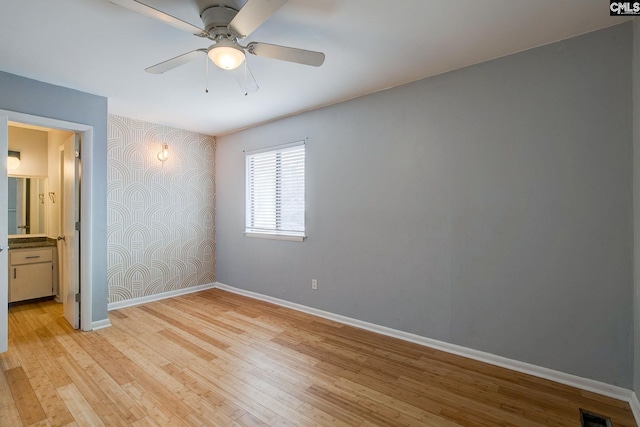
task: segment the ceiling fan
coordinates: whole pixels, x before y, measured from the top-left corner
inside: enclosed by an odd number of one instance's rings
[[[244,63],[244,73],[234,74],[246,94],[259,89],[246,65],[245,53],[280,60],[318,67],[322,65],[325,59],[325,53],[259,42],[251,42],[244,46],[238,41],[247,37],[288,1],[286,0],[249,0],[238,10],[223,3],[205,8],[200,13],[204,29],[200,28],[136,0],[108,0],[112,3],[161,21],[181,30],[189,32],[199,37],[211,40],[214,43],[207,48],[197,49],[162,62],[145,69],[149,73],[160,74],[197,59],[206,54],[215,65],[224,70],[237,70]]]

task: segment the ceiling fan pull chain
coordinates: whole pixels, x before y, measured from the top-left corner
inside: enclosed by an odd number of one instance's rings
[[[205,93],[209,93],[208,87],[208,83],[209,65],[209,61],[208,56],[205,56]]]
[[[243,91],[244,96],[247,96],[248,94],[248,79],[247,75],[248,67],[247,69],[246,59],[244,62],[244,85],[242,89]]]

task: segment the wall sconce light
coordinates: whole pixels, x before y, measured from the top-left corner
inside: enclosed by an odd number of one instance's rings
[[[20,165],[20,152],[16,151],[10,151],[9,149],[8,153],[7,162],[7,169],[9,170],[13,170],[19,167]]]
[[[164,143],[162,147],[162,150],[157,154],[157,158],[162,162],[166,161],[168,158],[168,144],[166,143]]]

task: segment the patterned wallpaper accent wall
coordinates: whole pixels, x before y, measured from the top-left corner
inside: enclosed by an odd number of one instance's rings
[[[107,202],[108,271],[107,276],[110,303],[211,283],[215,282],[215,141],[213,137],[114,115],[108,117]],[[168,142],[169,156],[163,165],[156,156],[164,142]]]

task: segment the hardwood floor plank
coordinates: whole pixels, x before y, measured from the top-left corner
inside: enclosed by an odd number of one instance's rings
[[[191,370],[193,374],[199,376],[208,382],[209,388],[219,395],[224,396],[238,407],[248,412],[266,424],[277,415],[264,404],[264,400],[254,394],[254,390],[248,388],[242,384],[230,380],[222,374],[207,372],[198,366],[194,366]]]
[[[340,407],[333,403],[315,395],[311,392],[300,392],[296,393],[297,397],[305,402],[300,409],[304,412],[310,411],[313,407],[314,413],[320,419],[331,419],[330,425],[360,426],[365,420],[358,416],[347,411],[340,410]],[[320,412],[327,416],[320,418]]]
[[[216,355],[202,348],[186,339],[182,337],[176,333],[170,330],[163,330],[158,333],[165,338],[175,343],[187,351],[204,360],[210,361],[218,357]]]
[[[151,307],[142,307],[139,309],[162,320],[168,324],[168,325],[176,327],[186,332],[222,349],[227,349],[230,345],[220,341],[215,337],[216,333],[210,333],[208,329],[204,328],[196,328],[185,322],[178,320],[180,315],[172,317],[166,314],[162,313],[158,310]]]
[[[81,367],[72,357],[60,357],[57,359],[62,368],[66,371],[73,380],[73,389],[68,389],[69,386],[64,386],[57,390],[65,390],[70,396],[75,395],[76,392],[82,396],[86,404],[87,408],[82,410],[85,416],[91,415],[90,420],[94,415],[105,422],[105,424],[122,426],[127,425],[127,418],[131,418],[127,413],[125,417],[121,416],[121,412],[116,408],[102,388],[98,377],[96,377],[96,365],[90,365],[85,368]],[[72,414],[78,423],[82,422],[72,410]],[[91,409],[90,414],[87,409]]]
[[[138,405],[140,405],[148,415],[151,420],[160,426],[188,426],[185,422],[162,404],[160,401],[155,398],[153,394],[143,388],[139,388],[134,384],[125,384],[122,387]]]
[[[345,379],[339,379],[335,385],[335,389],[340,390],[360,396],[368,401],[364,405],[375,411],[380,410],[377,406],[385,406],[406,415],[410,420],[405,422],[405,417],[399,415],[398,420],[399,424],[410,425],[417,423],[417,425],[428,425],[452,427],[458,425],[439,415],[442,411],[442,407],[438,405],[434,405],[427,408],[423,407],[419,408],[399,400],[392,396],[378,392],[364,386]]]
[[[4,372],[7,380],[8,386],[14,399],[14,403],[22,420],[28,425],[41,421],[47,418],[38,398],[23,368],[17,367]]]
[[[175,395],[182,387],[180,383],[176,381],[169,375],[160,368],[170,362],[165,360],[159,365],[156,363],[159,358],[155,357],[149,359],[145,357],[153,352],[141,344],[137,341],[133,341],[128,337],[121,337],[124,339],[111,341],[122,349],[122,353],[126,355],[128,360],[123,367],[136,380],[130,384],[135,384],[135,389],[145,393],[149,400],[154,402],[153,406],[159,406],[168,410],[178,418],[183,419],[193,412],[193,409],[180,400],[175,399]]]
[[[48,301],[12,306],[9,313],[9,352],[0,355],[0,426],[263,426],[437,426],[579,426],[579,407],[611,418],[616,427],[637,427],[628,403],[389,337],[216,289],[204,291],[109,312],[112,327],[87,333],[72,330],[63,318],[61,305]]]
[[[193,399],[189,404],[205,419],[209,422],[218,425],[237,425],[234,419],[239,417],[246,412],[235,407],[233,410],[223,410],[222,406],[224,399],[216,395],[204,384],[189,376],[181,369],[176,366],[168,365],[162,368],[169,374],[179,381],[187,388],[193,392],[189,397]]]
[[[393,414],[391,419],[383,416],[378,412],[371,411],[359,405],[353,395],[339,394],[335,393],[328,389],[320,386],[309,386],[306,391],[315,397],[339,409],[340,414],[346,412],[358,417],[365,421],[378,425],[394,425],[397,420],[397,415]]]
[[[6,377],[5,371],[0,371],[0,426],[5,426],[22,425],[19,413]]]
[[[81,425],[104,426],[103,422],[73,383],[58,389],[58,394],[68,409],[72,414],[76,422]]]
[[[146,415],[144,412],[126,393],[99,365],[93,365],[86,368],[86,373],[93,378],[96,384],[103,390],[105,395],[108,399],[109,404],[113,406],[117,412],[120,418],[130,423],[142,418]]]
[[[231,381],[240,381],[248,387],[253,389],[252,398],[267,407],[278,416],[295,422],[299,425],[312,425],[316,423],[299,409],[305,403],[288,392],[277,388],[259,378],[243,372],[233,372],[224,376]],[[270,419],[269,423],[273,422]]]
[[[9,338],[8,343],[9,349],[10,350],[0,355],[0,371],[5,371],[17,367],[21,366],[16,353],[13,349],[17,346],[14,339]]]
[[[62,426],[74,421],[73,417],[61,400],[57,398],[57,388],[50,380],[45,371],[42,369],[36,372],[32,372],[30,380],[32,384],[37,397],[46,415],[48,423],[52,426]]]
[[[145,417],[131,424],[134,427],[159,427],[159,424],[155,423],[151,417],[147,416],[145,416]]]
[[[127,370],[122,369],[126,356],[110,343],[106,339],[102,339],[98,334],[87,334],[86,339],[78,341],[79,345],[86,351],[93,350],[92,355],[94,360],[112,379],[117,385],[123,385],[132,382],[133,378]]]

